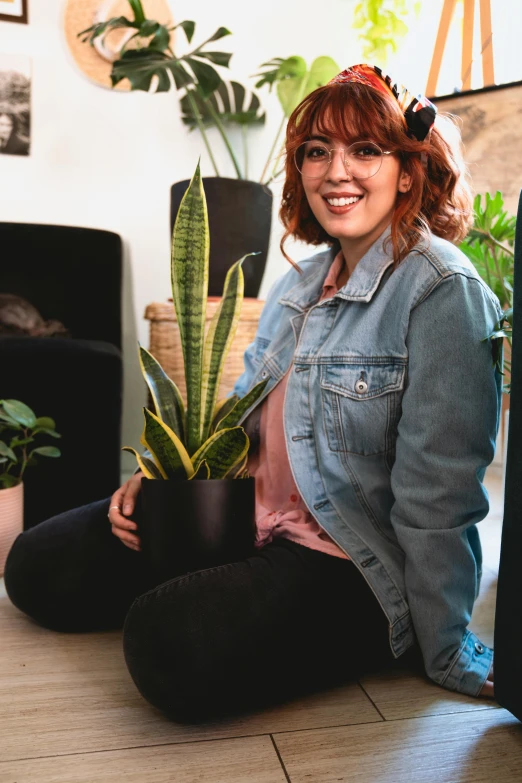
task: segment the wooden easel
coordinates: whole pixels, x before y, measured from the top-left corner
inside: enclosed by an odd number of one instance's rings
[[[435,46],[426,89],[426,96],[435,96],[444,51],[450,26],[457,0],[444,0]],[[491,19],[491,0],[479,0],[480,6],[480,28],[483,86],[494,85],[493,47]],[[464,10],[461,69],[462,91],[471,89],[471,73],[473,58],[473,47],[474,17],[476,0],[464,0]]]

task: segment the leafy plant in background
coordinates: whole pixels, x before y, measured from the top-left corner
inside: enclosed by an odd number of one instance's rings
[[[2,473],[0,473],[0,488],[6,489],[21,483],[27,466],[35,466],[38,462],[35,455],[56,458],[62,454],[58,448],[51,446],[39,446],[30,449],[30,444],[34,443],[37,435],[45,434],[55,438],[62,437],[55,431],[55,423],[53,419],[48,417],[36,417],[33,411],[26,405],[17,399],[0,400],[0,462]]]
[[[419,13],[421,3],[410,0],[362,0],[355,6],[353,28],[361,30],[359,38],[363,43],[363,54],[365,61],[382,65],[386,62],[390,49],[394,54],[397,50],[399,41],[404,38],[408,31],[405,20],[413,10],[415,14]]]
[[[502,194],[498,190],[495,195],[485,194],[483,207],[481,194],[477,195],[474,201],[475,223],[460,248],[472,262],[480,276],[496,294],[504,311],[504,315],[496,325],[494,332],[485,339],[492,339],[496,345],[495,358],[500,370],[502,340],[506,339],[511,350],[514,260],[514,246],[516,226],[516,218],[509,215],[504,209]],[[504,360],[504,367],[509,377],[511,369],[510,355]],[[509,392],[510,386],[508,382],[504,387],[504,391]]]
[[[141,440],[151,457],[140,455],[129,446],[123,449],[134,454],[143,473],[148,479],[216,479],[245,477],[249,439],[239,422],[244,414],[264,391],[267,381],[262,381],[240,400],[236,395],[218,402],[217,397],[224,363],[238,325],[243,296],[242,258],[231,267],[227,275],[222,298],[205,337],[204,330],[207,298],[209,251],[210,243],[206,202],[199,164],[181,203],[173,230],[171,268],[172,292],[182,345],[187,393],[186,411],[178,387],[166,374],[155,358],[145,348],[139,347],[141,369],[154,402],[155,414],[144,407],[145,425]]]
[[[122,16],[98,23],[79,33],[83,41],[93,45],[98,38],[115,29],[127,29],[135,31],[121,50],[120,58],[113,63],[111,78],[113,87],[127,77],[133,90],[150,91],[155,79],[157,92],[170,91],[173,81],[176,89],[182,91],[181,101],[182,119],[189,127],[200,131],[216,176],[220,176],[207,133],[209,126],[218,130],[239,179],[248,178],[248,153],[246,133],[249,127],[262,125],[265,121],[258,96],[237,82],[224,82],[214,66],[229,67],[231,53],[208,51],[204,49],[207,44],[229,35],[230,31],[223,27],[198,47],[178,58],[170,47],[171,31],[182,28],[190,45],[195,31],[195,21],[185,21],[170,28],[146,17],[140,0],[128,0],[133,14],[133,19]],[[318,57],[309,68],[302,57],[293,56],[285,59],[277,58],[259,67],[267,69],[255,86],[269,85],[270,91],[275,84],[283,112],[282,120],[260,179],[263,184],[269,184],[277,175],[278,157],[270,176],[267,169],[272,161],[286,120],[297,105],[309,92],[326,83],[338,73],[339,67],[330,57]],[[243,169],[241,168],[226,130],[229,126],[239,126],[242,132],[243,152]]]

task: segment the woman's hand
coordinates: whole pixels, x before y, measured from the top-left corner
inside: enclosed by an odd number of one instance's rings
[[[121,487],[112,495],[108,516],[112,526],[112,531],[115,536],[119,538],[124,545],[136,551],[140,551],[141,547],[141,543],[139,537],[131,531],[137,531],[137,525],[130,519],[125,518],[133,513],[136,504],[136,500],[141,488],[141,480],[144,475],[142,471],[135,474]]]
[[[494,698],[494,667],[492,663],[488,677],[479,694],[480,697]]]

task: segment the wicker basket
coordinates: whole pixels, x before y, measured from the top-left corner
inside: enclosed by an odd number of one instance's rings
[[[144,317],[150,321],[150,352],[159,362],[167,374],[178,386],[186,403],[186,392],[182,351],[178,325],[172,301],[163,303],[152,303],[147,306]],[[236,381],[244,370],[243,355],[246,348],[253,341],[264,301],[253,298],[244,298],[242,307],[240,320],[235,337],[226,360],[221,380],[218,399],[225,397],[232,391]],[[219,305],[222,297],[208,297],[205,331],[207,331],[211,320]]]

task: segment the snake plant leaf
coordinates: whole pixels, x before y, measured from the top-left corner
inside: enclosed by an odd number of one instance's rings
[[[239,320],[243,298],[244,280],[242,269],[242,262],[249,256],[258,254],[251,253],[244,256],[229,269],[225,281],[223,293],[219,306],[211,321],[205,341],[203,360],[202,387],[202,412],[201,441],[204,442],[208,437],[224,364],[236,332]]]
[[[226,428],[235,427],[249,409],[258,399],[262,394],[269,380],[268,378],[255,385],[245,396],[240,399],[226,416],[220,420],[215,431],[220,431]]]
[[[173,232],[171,262],[171,275],[173,299],[176,312],[183,352],[187,393],[186,438],[187,449],[190,455],[195,454],[201,443],[201,387],[208,280],[209,252],[210,243],[207,206],[201,178],[200,163],[180,204]]]
[[[215,115],[217,115],[222,123],[229,124],[233,123],[246,126],[263,125],[266,118],[265,114],[260,112],[260,102],[258,96],[252,92],[248,102],[248,93],[244,86],[234,81],[227,82],[221,81],[216,91],[204,100],[195,89],[191,89],[191,95],[198,108],[198,119],[194,115],[189,97],[186,95],[181,99],[180,104],[182,111],[182,121],[193,130],[198,127],[197,119],[205,126],[215,126]],[[207,106],[211,103],[211,109]]]
[[[147,479],[164,479],[159,469],[152,460],[139,454],[136,450],[131,447],[123,447],[121,450],[134,454],[141,470]]]
[[[180,391],[176,385],[166,374],[160,364],[151,353],[139,345],[139,355],[141,370],[150,391],[155,408],[156,415],[173,430],[181,441],[185,443],[185,415],[184,406]]]
[[[223,399],[217,403],[214,409],[212,422],[211,431],[214,432],[221,419],[229,413],[239,399],[238,395],[234,394],[231,396]]]
[[[17,400],[10,399],[6,400],[0,400],[0,404],[3,408],[6,414],[24,427],[33,428],[35,425],[37,420],[33,411],[27,405]]]
[[[201,461],[205,460],[208,464],[211,479],[223,479],[238,463],[243,460],[248,451],[249,443],[248,437],[242,427],[233,427],[213,434],[200,448],[193,457],[194,470],[198,471]]]
[[[198,470],[191,476],[189,480],[206,480],[210,479],[210,470],[208,464],[206,460],[202,460],[199,465]]]
[[[167,478],[186,478],[191,476],[194,471],[187,451],[175,433],[153,413],[144,408],[145,425],[143,438],[156,463],[166,475]]]

